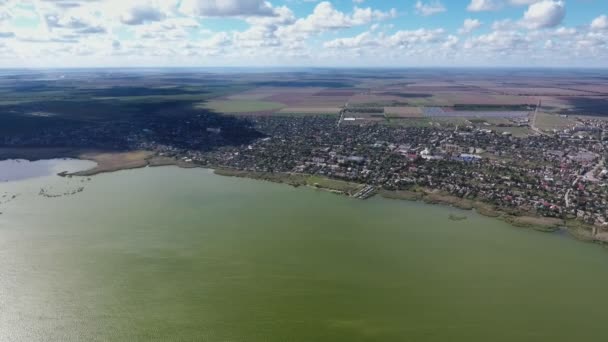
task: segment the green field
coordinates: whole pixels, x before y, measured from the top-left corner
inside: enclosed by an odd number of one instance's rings
[[[335,190],[347,193],[353,194],[362,189],[363,185],[356,183],[322,177],[316,176],[312,176],[307,179],[307,185],[314,186],[320,188]]]
[[[424,118],[389,118],[386,122],[390,125],[404,127],[431,127],[431,120],[432,119],[423,117]]]
[[[266,101],[248,100],[213,100],[201,105],[205,108],[210,109],[216,112],[223,113],[239,113],[256,112],[277,110],[285,107],[285,105],[277,102]]]
[[[551,114],[539,112],[537,115],[536,125],[539,129],[546,130],[561,130],[569,128],[574,126],[575,122],[567,117],[555,114]]]
[[[489,127],[485,127],[485,128],[493,130],[499,133],[505,132],[509,132],[510,133],[515,137],[523,138],[536,134],[530,128],[526,127],[509,127],[491,126],[487,126]]]

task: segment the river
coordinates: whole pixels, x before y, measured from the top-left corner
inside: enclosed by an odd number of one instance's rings
[[[307,188],[296,188],[254,180],[216,176],[210,170],[163,167],[116,172],[88,178],[62,178],[51,174],[17,178],[0,185],[0,341],[230,341],[241,342],[440,341],[606,341],[608,334],[603,325],[608,301],[608,249],[562,236],[513,227],[503,222],[447,207],[378,198],[362,201]],[[75,166],[76,161],[62,161],[51,169],[56,171]],[[450,220],[450,214],[467,215],[467,220]],[[41,187],[53,197],[40,196]]]

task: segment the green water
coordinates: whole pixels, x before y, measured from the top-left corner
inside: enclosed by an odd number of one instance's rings
[[[444,207],[379,199],[360,201],[318,191],[243,179],[219,177],[200,169],[188,170],[166,167],[99,175],[90,180],[44,177],[0,184],[0,194],[21,194],[13,201],[0,205],[0,229],[0,341],[240,341],[244,342],[389,341],[607,341],[605,320],[608,309],[608,249],[557,235],[518,229],[501,222],[466,212],[467,221],[449,221],[449,214],[463,212]],[[43,185],[56,193],[83,185],[84,192],[58,198],[45,198],[37,194]]]

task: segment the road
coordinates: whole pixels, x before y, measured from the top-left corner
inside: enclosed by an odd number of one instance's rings
[[[595,176],[595,174],[600,168],[604,166],[605,162],[605,158],[601,158],[595,166],[589,171],[584,175],[584,179],[592,182],[596,182],[599,181]]]
[[[599,169],[605,165],[605,158],[601,158],[595,166],[583,176],[578,176],[573,183],[571,188],[566,192],[565,197],[564,199],[566,208],[570,207],[570,202],[569,197],[572,190],[581,179],[584,179],[593,182],[599,181],[597,180],[599,179],[595,178],[595,174]]]
[[[541,135],[546,135],[546,133],[539,129],[536,125],[537,117],[540,107],[540,105],[541,103],[539,99],[539,103],[538,103],[534,112],[534,114],[530,124],[530,128],[534,131]]]
[[[340,112],[340,116],[337,125],[338,129],[339,128],[344,118],[344,116],[347,111],[348,105],[350,103],[346,102],[344,107]]]

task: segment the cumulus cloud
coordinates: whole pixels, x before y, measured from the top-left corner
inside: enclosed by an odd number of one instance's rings
[[[274,16],[275,13],[270,3],[264,0],[182,0],[180,8],[182,12],[189,15],[193,15],[214,17],[249,16]]]
[[[190,61],[190,65],[213,64],[323,64],[438,65],[531,65],[535,60],[541,65],[589,65],[608,66],[608,17],[602,15],[583,25],[569,27],[561,25],[565,14],[565,0],[470,0],[468,10],[475,12],[521,7],[493,19],[489,13],[487,19],[461,18],[462,27],[450,30],[421,28],[405,29],[380,22],[397,16],[397,10],[379,10],[371,6],[371,2],[347,1],[353,7],[348,11],[336,6],[335,1],[311,0],[313,10],[303,15],[290,9],[295,2],[307,0],[22,0],[0,0],[0,62],[4,65],[46,65],[52,61],[68,61],[74,65],[88,59],[95,65],[113,60],[117,66],[132,62],[144,65],[183,65]],[[444,10],[445,0],[419,0],[409,2],[418,15],[432,15]],[[207,27],[206,17],[236,17],[247,27],[212,30],[212,26]],[[368,27],[368,31],[345,36],[354,27]],[[36,23],[29,26],[15,25],[15,21]],[[480,32],[481,25],[487,26],[488,31]]]
[[[465,43],[464,47],[467,49],[476,49],[497,52],[497,51],[502,52],[521,50],[527,48],[530,40],[530,38],[521,34],[521,33],[513,31],[495,31],[490,33],[471,38]]]
[[[343,29],[366,24],[378,20],[384,20],[396,16],[396,10],[385,12],[368,8],[355,8],[352,14],[345,13],[338,10],[329,2],[322,2],[317,5],[309,16],[296,20],[293,24],[279,28],[279,33],[284,36],[304,37],[313,34],[330,30]]]
[[[490,11],[494,11],[499,10],[508,5],[513,6],[527,6],[544,0],[471,0],[470,4],[468,5],[467,10],[473,12]]]
[[[325,43],[324,46],[328,48],[361,48],[373,46],[382,46],[388,48],[407,48],[422,44],[438,43],[446,40],[444,29],[418,29],[416,30],[401,30],[396,32],[392,35],[386,35],[382,34],[374,35],[369,32],[365,32],[354,37],[334,39]],[[452,35],[446,39],[453,41]]]
[[[566,13],[564,1],[544,0],[530,5],[528,9],[524,14],[521,24],[526,27],[532,29],[548,28],[558,26],[564,19]]]
[[[472,19],[468,18],[470,19],[465,19],[463,26],[459,29],[459,33],[462,34],[468,34],[474,31],[479,28],[482,24],[478,19]]]
[[[12,17],[11,13],[5,8],[0,8],[0,22],[11,19]]]
[[[591,24],[591,28],[594,30],[608,30],[608,16],[604,15],[601,15],[593,20]]]
[[[338,48],[359,48],[369,46],[373,46],[378,45],[378,41],[374,38],[370,32],[364,32],[354,37],[341,38],[329,41],[324,43],[324,47],[329,48],[337,49]]]
[[[86,34],[105,33],[106,31],[104,27],[89,22],[84,19],[75,16],[69,15],[60,16],[52,14],[46,14],[43,18],[47,26],[50,30],[57,29],[66,29],[70,30],[73,34]]]
[[[189,18],[171,18],[165,20],[137,26],[134,30],[135,36],[139,39],[147,39],[167,41],[186,40],[188,39],[189,30],[199,28],[198,22]]]
[[[471,0],[470,4],[468,5],[467,10],[473,12],[490,11],[494,11],[500,9],[502,6],[502,2],[498,0]]]
[[[159,21],[165,18],[165,14],[161,12],[159,8],[146,4],[140,4],[127,9],[126,13],[122,15],[120,19],[122,23],[129,25],[140,25],[146,22],[150,22]]]
[[[397,32],[393,35],[388,38],[388,42],[389,42],[391,46],[400,47],[406,47],[413,44],[439,42],[442,38],[446,30],[440,29],[418,29],[416,30],[402,30]]]
[[[423,16],[428,16],[444,12],[446,12],[446,9],[444,5],[440,2],[438,0],[427,3],[425,3],[419,0],[414,6],[416,13]]]
[[[537,2],[544,1],[542,0],[509,0],[508,3],[512,5],[518,6],[522,6],[529,5],[533,4]]]

